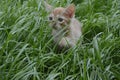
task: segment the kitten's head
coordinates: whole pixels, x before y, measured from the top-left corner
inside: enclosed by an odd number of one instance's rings
[[[46,11],[50,13],[48,16],[48,19],[50,23],[50,27],[51,25],[54,29],[58,30],[63,28],[68,25],[69,25],[70,20],[74,17],[75,9],[75,8],[74,4],[72,4],[65,8],[61,7],[54,8],[50,5],[45,2],[45,5]]]

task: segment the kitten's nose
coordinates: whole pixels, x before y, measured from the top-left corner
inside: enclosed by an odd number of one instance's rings
[[[56,23],[54,23],[53,26],[56,26]]]
[[[56,29],[57,29],[56,24],[57,23],[53,23],[53,28]]]

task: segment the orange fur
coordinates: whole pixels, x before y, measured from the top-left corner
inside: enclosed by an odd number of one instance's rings
[[[55,8],[52,13],[56,16],[59,14],[62,14],[65,9],[61,7],[57,8]]]

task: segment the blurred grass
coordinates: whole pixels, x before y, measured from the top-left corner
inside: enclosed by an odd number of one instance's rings
[[[68,5],[72,3],[76,4],[76,16],[83,24],[83,28],[82,26],[84,39],[82,45],[78,46],[74,49],[69,49],[66,54],[63,51],[59,53],[55,53],[58,52],[53,43],[52,37],[50,34],[51,31],[47,23],[47,18],[46,20],[47,13],[45,12],[43,4],[41,0],[4,0],[0,2],[0,79],[3,80],[59,80],[120,80],[120,44],[120,1],[118,0],[77,0],[51,0],[48,2],[54,6],[64,6]]]

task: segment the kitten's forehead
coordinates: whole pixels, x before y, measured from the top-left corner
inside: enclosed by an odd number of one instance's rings
[[[65,8],[61,7],[57,7],[59,8],[55,8],[52,12],[55,16],[62,14],[64,12]]]

